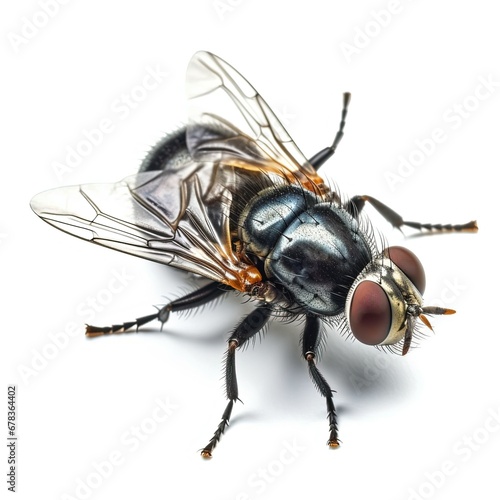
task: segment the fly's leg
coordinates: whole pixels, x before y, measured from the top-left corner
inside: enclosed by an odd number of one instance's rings
[[[395,227],[399,229],[403,226],[410,227],[422,231],[443,232],[466,231],[475,232],[478,230],[477,221],[474,220],[464,224],[439,224],[423,223],[411,221],[405,221],[400,215],[384,204],[371,196],[364,195],[353,197],[348,204],[348,208],[353,216],[356,218],[363,208],[366,202],[370,203],[379,213]],[[339,128],[336,134],[332,145],[323,149],[309,159],[309,163],[317,170],[334,154],[344,134],[345,123],[351,96],[351,93],[343,93],[343,106]],[[336,194],[334,194],[335,199],[340,200]]]
[[[327,406],[327,416],[329,423],[329,428],[330,434],[327,443],[330,448],[337,448],[339,445],[338,430],[335,407],[333,402],[332,393],[333,392],[328,383],[316,366],[317,349],[321,338],[321,326],[320,319],[315,316],[307,316],[302,341],[302,349],[303,355],[308,364],[309,372],[314,384],[321,394],[325,397]]]
[[[240,348],[250,339],[264,327],[271,315],[272,309],[264,305],[257,308],[244,318],[234,331],[228,340],[228,348],[226,352],[225,367],[225,382],[226,394],[228,401],[227,405],[223,413],[221,421],[209,442],[201,451],[202,458],[211,458],[213,449],[214,449],[228,425],[234,403],[238,400],[238,388],[236,372],[235,357],[236,349]]]
[[[331,146],[325,148],[319,152],[309,159],[309,163],[317,170],[335,153],[336,149],[342,138],[344,134],[345,120],[347,115],[348,107],[350,102],[351,94],[349,93],[343,93],[343,107],[341,115],[341,121],[333,142]]]
[[[474,220],[464,224],[438,224],[424,223],[409,221],[405,221],[402,216],[378,200],[368,195],[354,196],[349,202],[347,208],[356,219],[364,207],[366,203],[370,203],[387,221],[400,230],[404,226],[416,229],[422,231],[424,230],[434,232],[457,232],[461,231],[476,232],[478,231],[477,221]]]
[[[86,334],[89,338],[106,334],[116,334],[125,332],[133,328],[137,329],[142,326],[154,320],[159,320],[162,325],[167,321],[171,312],[176,312],[196,308],[214,300],[233,288],[217,282],[213,282],[199,289],[169,303],[159,309],[157,313],[135,319],[137,320],[106,327],[99,327],[88,325],[86,327]]]

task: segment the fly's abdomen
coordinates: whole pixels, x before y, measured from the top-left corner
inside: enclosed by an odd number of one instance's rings
[[[187,147],[186,138],[186,128],[183,127],[173,132],[166,135],[155,144],[147,154],[142,163],[139,170],[140,172],[155,171],[159,171],[169,169],[178,169],[191,160]]]

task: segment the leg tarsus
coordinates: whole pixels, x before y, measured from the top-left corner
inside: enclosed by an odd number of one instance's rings
[[[128,322],[118,325],[114,325],[106,327],[99,327],[86,324],[86,331],[85,333],[87,337],[94,337],[107,334],[116,334],[123,333],[129,330],[135,326],[137,331],[139,327],[156,319],[158,319],[160,313],[158,313],[138,318],[134,321]]]
[[[170,313],[195,308],[211,301],[233,288],[216,282],[212,282],[207,285],[173,301],[158,309],[157,313],[138,318],[134,321],[126,322],[121,324],[104,327],[99,327],[90,325],[86,325],[86,336],[90,337],[94,337],[107,334],[117,334],[126,332],[135,327],[136,331],[142,326],[154,320],[160,320],[162,329],[164,323],[168,320]]]
[[[438,232],[458,232],[463,231],[476,232],[478,229],[477,222],[473,221],[463,224],[438,224],[424,223],[409,221],[405,221],[402,216],[386,205],[375,198],[367,195],[359,195],[354,197],[348,202],[347,209],[356,219],[364,207],[366,202],[370,203],[386,220],[396,228],[400,230],[405,226],[421,231]]]
[[[337,448],[339,445],[338,432],[338,428],[335,407],[333,401],[332,394],[333,392],[328,383],[316,366],[315,361],[315,357],[313,353],[308,353],[306,360],[307,360],[310,374],[316,387],[326,400],[327,410],[327,416],[329,423],[329,432],[330,430],[329,438],[327,442],[328,446],[332,448]]]
[[[229,421],[234,403],[234,401],[230,400],[227,405],[223,414],[220,422],[213,436],[209,442],[201,451],[201,456],[206,459],[212,458],[212,452],[215,447],[221,438],[226,429],[229,425]]]
[[[347,115],[348,107],[350,102],[351,94],[347,92],[343,94],[343,106],[339,128],[336,134],[333,142],[331,146],[325,148],[319,152],[309,159],[309,163],[317,170],[335,153],[336,149],[342,138],[344,134],[345,120]]]
[[[441,232],[477,232],[478,228],[477,221],[474,220],[464,224],[439,224],[423,223],[408,221],[403,222],[404,225],[418,230],[423,230]]]
[[[326,397],[327,407],[327,417],[329,421],[329,425],[330,435],[327,444],[330,448],[338,448],[340,444],[340,440],[338,438],[338,429],[336,417],[336,413],[335,409],[331,395],[328,397]]]

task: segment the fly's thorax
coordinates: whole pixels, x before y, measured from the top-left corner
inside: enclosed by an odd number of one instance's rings
[[[408,250],[399,247],[392,247],[381,253],[364,268],[352,285],[345,304],[345,314],[350,328],[356,338],[363,343],[371,345],[391,345],[403,340],[408,327],[408,322],[421,308],[423,300],[421,294],[425,285],[425,277],[419,260]],[[406,273],[395,263],[394,258],[404,266]],[[388,257],[393,248],[394,256]],[[419,285],[419,290],[413,281]]]
[[[241,212],[238,225],[239,237],[247,253],[256,256],[263,261],[268,256],[287,227],[303,212],[317,203],[317,197],[312,193],[296,185],[272,186],[264,189],[251,199]]]
[[[344,209],[336,203],[326,202],[298,186],[288,185],[265,189],[246,206],[239,219],[239,234],[246,252],[255,255],[262,261],[266,278],[285,289],[293,301],[306,311],[321,315],[333,316],[342,313],[350,286],[356,277],[372,258],[371,248],[368,239],[360,228],[358,222]]]

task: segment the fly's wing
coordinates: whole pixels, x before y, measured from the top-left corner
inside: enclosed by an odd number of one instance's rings
[[[115,184],[92,184],[55,189],[36,196],[31,203],[33,210],[48,223],[66,232],[103,246],[196,273],[247,292],[251,285],[262,280],[258,270],[232,249],[229,221],[233,195],[240,196],[235,169],[255,174],[256,181],[262,175],[283,177],[319,194],[327,192],[322,180],[300,152],[274,114],[253,87],[229,65],[210,53],[199,52],[193,58],[187,71],[188,94],[192,108],[186,136],[191,158],[177,168],[171,166],[160,172],[143,172]]]
[[[193,163],[178,171],[172,169],[159,172],[144,172],[127,178],[115,184],[92,184],[59,188],[41,193],[32,199],[31,206],[35,213],[48,223],[73,235],[100,245],[195,273],[243,291],[251,284],[261,280],[261,276],[254,267],[243,261],[233,252],[230,238],[229,213],[233,197],[228,187],[231,183],[232,169],[220,170],[216,165]]]
[[[276,116],[264,100],[242,75],[220,58],[208,52],[198,52],[193,57],[188,67],[187,76],[187,91],[190,107],[190,120],[187,130],[188,147],[193,158],[199,161],[219,162],[249,171],[256,171],[281,176],[319,194],[328,191],[322,179],[300,151]]]

